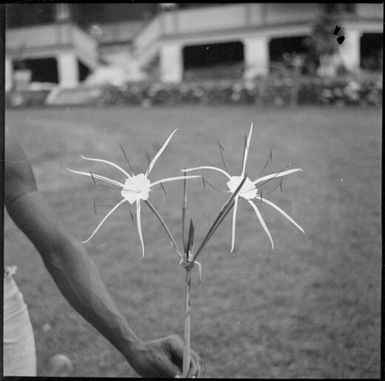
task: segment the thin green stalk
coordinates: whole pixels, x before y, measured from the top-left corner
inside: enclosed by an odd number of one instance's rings
[[[185,314],[184,337],[184,344],[183,367],[183,377],[186,378],[188,374],[190,361],[191,351],[190,342],[191,344],[191,323],[190,325],[191,317],[190,291],[191,289],[191,267],[187,268],[186,267],[185,290]]]
[[[187,185],[186,172],[184,172],[183,188],[183,192],[182,211],[182,243],[184,252],[186,252],[186,248],[185,229],[185,223],[187,204]]]

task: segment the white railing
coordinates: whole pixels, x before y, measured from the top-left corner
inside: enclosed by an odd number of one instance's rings
[[[142,21],[130,21],[126,22],[107,23],[101,25],[101,30],[102,32],[99,41],[102,43],[106,43],[110,42],[114,43],[124,41],[132,41],[143,29],[147,25]]]
[[[161,25],[161,19],[162,15],[160,14],[153,19],[136,37],[134,43],[135,54],[140,56],[153,44],[160,38],[162,32]]]
[[[290,4],[278,3],[267,4],[249,3],[232,5],[225,5],[183,10],[177,10],[161,13],[154,18],[137,36],[134,41],[135,53],[140,60],[145,56],[149,57],[148,52],[153,51],[156,44],[162,36],[195,33],[217,32],[222,30],[226,31],[278,24],[310,22],[315,19],[321,10],[321,4],[298,4],[294,3]]]
[[[30,48],[38,48],[42,47],[58,45],[63,43],[60,39],[63,34],[58,28],[58,25],[54,24],[49,24],[51,25],[35,26],[26,28],[10,29],[6,30],[5,37],[6,35],[6,49],[9,50],[19,49],[24,46]]]
[[[265,5],[265,24],[282,24],[300,22],[313,21],[322,11],[322,4],[302,3],[301,4],[295,3],[271,3]]]
[[[172,28],[169,32],[173,33],[177,32],[182,33],[188,33],[209,30],[233,29],[243,27],[248,24],[248,10],[252,7],[260,9],[260,4],[240,4],[238,5],[233,5],[202,8],[188,10],[184,10],[173,13],[169,13],[166,15],[170,18],[174,17],[175,19],[174,23],[169,23]]]
[[[361,4],[356,4],[356,14],[358,17],[367,18],[383,19],[383,4],[365,4],[359,3]]]
[[[79,57],[83,59],[91,68],[95,68],[97,66],[98,58],[98,48],[97,44],[93,38],[81,30],[81,29],[74,25],[70,25],[71,29],[72,37],[72,42],[74,46]]]
[[[87,64],[93,68],[97,65],[97,44],[92,37],[88,35],[75,25],[68,23],[63,24],[53,24],[14,29],[8,29],[6,32],[6,49],[7,53],[17,54],[21,56],[31,54],[28,52],[47,52],[44,54],[53,54],[58,48],[72,45],[81,59]]]

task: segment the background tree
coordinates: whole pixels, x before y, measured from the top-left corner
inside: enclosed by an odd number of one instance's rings
[[[305,41],[308,48],[308,51],[306,59],[306,66],[308,74],[315,75],[318,69],[333,56],[338,53],[339,49],[334,31],[337,24],[340,26],[342,31],[341,23],[339,21],[341,14],[344,10],[344,4],[324,4],[322,13],[316,21],[313,27],[311,36]]]

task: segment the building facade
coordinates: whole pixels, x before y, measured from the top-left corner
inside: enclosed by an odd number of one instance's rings
[[[242,64],[242,75],[246,78],[267,74],[274,57],[285,51],[303,49],[298,43],[311,34],[314,23],[324,10],[324,4],[304,3],[249,3],[199,4],[95,4],[44,4],[8,4],[6,18],[7,22],[6,41],[6,84],[7,90],[13,86],[16,73],[25,70],[32,72],[32,81],[57,83],[64,87],[76,86],[102,64],[116,65],[126,69],[134,66],[144,71],[156,70],[159,80],[167,82],[179,82],[183,80],[189,67],[215,63],[222,61]],[[345,38],[344,43],[339,47],[341,60],[348,70],[357,71],[363,67],[363,55],[367,51],[380,50],[382,46],[383,24],[383,4],[345,4],[339,17]]]

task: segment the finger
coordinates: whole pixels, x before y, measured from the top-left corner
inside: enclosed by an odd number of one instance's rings
[[[199,355],[194,352],[196,360],[196,362],[198,369],[197,373],[197,377],[201,377],[203,373],[203,364],[202,359]]]
[[[188,377],[200,377],[201,373],[200,359],[198,355],[194,352],[192,350],[191,355],[190,364],[190,368],[188,373]]]
[[[198,368],[196,363],[192,357],[191,356],[190,364],[190,368],[187,374],[187,378],[196,377],[198,372]]]
[[[182,340],[177,336],[172,335],[169,339],[168,344],[169,342],[169,347],[171,354],[171,358],[174,364],[178,366],[182,373],[183,361],[183,355],[184,345]],[[200,365],[201,361],[199,356],[192,350],[190,353],[190,361],[188,373],[187,372],[187,377],[199,377],[201,373],[201,367]]]
[[[182,372],[183,362],[183,352],[184,348],[182,340],[177,337],[178,336],[173,336],[168,340],[171,357],[172,362],[180,369],[180,372]]]
[[[154,359],[156,363],[156,365],[154,369],[157,368],[157,372],[156,376],[162,378],[175,378],[176,376],[181,377],[181,372],[177,366],[173,363],[171,353],[163,344],[161,346],[162,350],[157,353]],[[152,378],[156,375],[151,375]]]
[[[162,365],[164,372],[163,371],[164,375],[163,377],[174,378],[179,378],[181,377],[181,373],[177,366],[173,364],[170,360],[169,361],[168,359],[163,362],[163,367]]]

